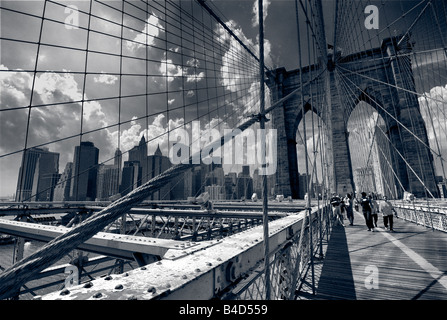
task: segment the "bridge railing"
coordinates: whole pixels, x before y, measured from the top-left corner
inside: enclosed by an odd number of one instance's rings
[[[330,222],[332,218],[330,207],[321,207],[312,209],[310,228],[309,224],[305,224],[305,228],[301,229],[279,247],[271,255],[270,265],[271,275],[270,283],[271,287],[270,299],[275,300],[285,300],[296,299],[305,278],[313,261],[310,261],[320,248],[320,244],[324,237],[328,235],[330,228]],[[262,300],[266,299],[265,274],[263,268],[259,268],[233,289],[231,293],[234,299],[241,300]]]
[[[398,217],[411,222],[430,228],[442,231],[447,233],[447,206],[442,206],[433,204],[421,203],[402,203],[397,201],[393,203],[393,205],[396,211]]]

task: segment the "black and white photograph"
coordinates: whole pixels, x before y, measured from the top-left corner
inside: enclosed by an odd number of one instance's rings
[[[447,300],[447,6],[446,0],[0,0],[0,304],[20,309],[21,301],[31,301],[36,308],[48,301],[143,300],[170,319],[252,317],[272,320],[315,302],[332,309],[334,302],[384,301]]]

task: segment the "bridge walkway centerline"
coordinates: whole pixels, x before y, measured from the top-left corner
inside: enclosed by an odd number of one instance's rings
[[[322,300],[447,300],[447,233],[417,225],[399,218],[394,220],[394,232],[386,231],[380,214],[375,232],[368,232],[361,213],[355,212],[354,226],[350,226],[345,218],[345,227],[339,226],[334,226],[329,240],[324,249],[324,257],[321,261],[316,260],[315,271],[315,295],[310,294],[311,275],[308,271],[306,282],[297,299]]]

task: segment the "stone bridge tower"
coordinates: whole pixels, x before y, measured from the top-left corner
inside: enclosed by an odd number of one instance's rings
[[[397,194],[401,198],[404,190],[411,192],[418,197],[430,196],[426,189],[435,196],[439,196],[434,174],[433,157],[430,151],[425,124],[421,115],[416,91],[411,65],[410,54],[411,46],[407,39],[398,45],[399,36],[383,40],[380,47],[346,56],[339,56],[334,65],[332,55],[329,55],[326,71],[321,68],[322,64],[313,65],[290,71],[280,68],[267,73],[267,83],[271,91],[272,104],[298,88],[302,82],[304,88],[283,103],[283,108],[276,108],[271,115],[273,128],[277,128],[278,142],[278,152],[277,173],[271,178],[275,193],[298,198],[299,190],[299,177],[297,161],[296,135],[299,123],[303,118],[303,113],[311,110],[321,117],[328,134],[328,142],[325,146],[328,158],[329,191],[344,194],[355,190],[348,139],[347,124],[350,114],[360,101],[365,101],[375,109],[384,120],[392,158],[387,160],[392,166],[395,181],[389,181],[390,185],[396,185]],[[340,76],[345,76],[353,82],[348,91],[339,81]],[[320,101],[325,93],[327,106],[311,105],[311,101]],[[326,76],[315,76],[326,72]],[[325,92],[321,92],[321,88],[325,88]]]

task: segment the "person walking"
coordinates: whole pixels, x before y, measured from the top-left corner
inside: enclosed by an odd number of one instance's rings
[[[352,196],[349,192],[344,199],[345,207],[347,218],[349,221],[349,225],[353,226],[354,217],[353,210],[354,200],[353,202]]]
[[[377,227],[378,217],[379,207],[377,202],[375,198],[375,197],[370,194],[369,197],[371,206],[371,210],[372,220],[375,227]]]
[[[331,199],[330,200],[332,207],[335,220],[335,225],[340,224],[344,227],[343,219],[340,206],[341,202],[342,202],[340,197],[337,194],[333,193],[333,195]]]
[[[366,225],[368,229],[366,230],[370,231],[374,231],[374,226],[372,218],[372,213],[371,202],[369,198],[367,196],[365,192],[361,192],[362,197],[360,201],[360,204],[362,208],[362,212],[364,216]]]
[[[389,229],[390,231],[394,231],[393,226],[393,212],[395,213],[394,207],[393,206],[389,201],[386,196],[382,199],[384,200],[380,202],[380,212],[381,212],[383,216],[383,220],[385,228],[388,230],[388,223],[389,225]]]

